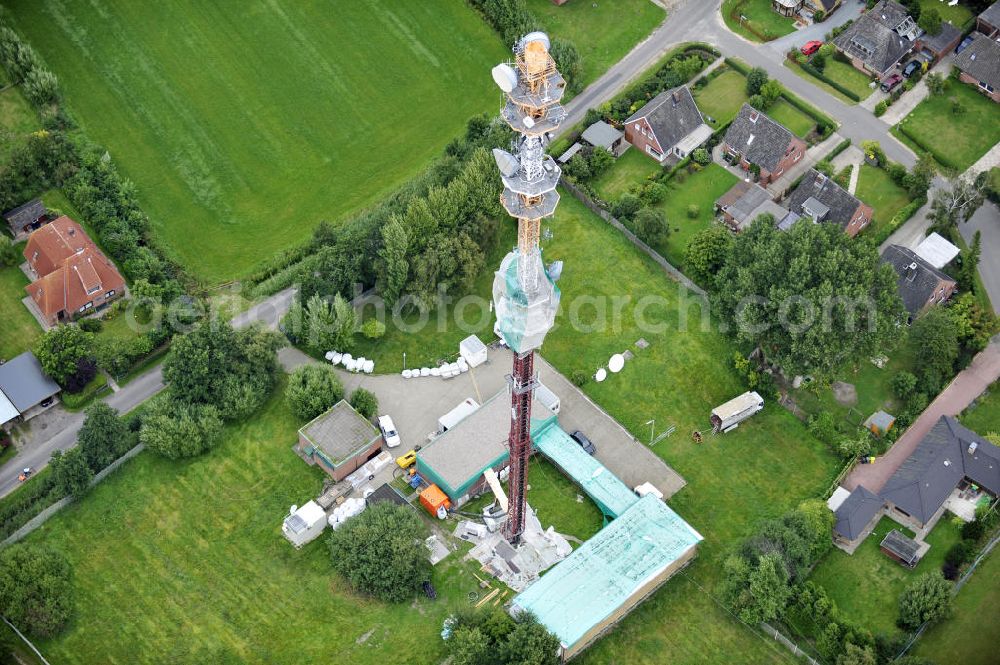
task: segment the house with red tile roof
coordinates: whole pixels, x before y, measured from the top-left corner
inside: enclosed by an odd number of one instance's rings
[[[125,281],[113,263],[104,255],[79,224],[68,217],[63,216],[34,231],[29,237],[23,253],[35,280],[25,289],[46,322],[51,325],[71,320],[102,308],[125,293]]]

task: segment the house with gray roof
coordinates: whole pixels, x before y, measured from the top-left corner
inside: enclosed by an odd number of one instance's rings
[[[882,78],[900,63],[901,59],[911,51],[914,45],[914,41],[922,32],[904,7],[898,3],[890,0],[882,0],[833,40],[835,47],[849,59],[854,67],[868,74]]]
[[[972,33],[973,40],[962,52],[955,56],[954,65],[961,72],[959,77],[962,82],[975,86],[994,101],[1000,103],[1000,44],[993,38],[977,33]]]
[[[31,351],[27,351],[0,365],[0,391],[6,399],[0,400],[0,410],[9,416],[10,410],[7,405],[13,406],[21,420],[27,420],[49,407],[61,388],[45,374],[37,358]]]
[[[956,488],[962,489],[972,485],[994,496],[1000,495],[1000,448],[963,426],[952,416],[942,416],[909,456],[886,482],[879,494],[886,503],[892,517],[901,523],[911,525],[918,530],[933,524],[943,511],[944,503]]]
[[[994,3],[984,10],[977,18],[976,30],[980,33],[990,37],[996,38],[1000,33],[1000,1]]]
[[[356,411],[350,403],[342,399],[325,412],[318,416],[300,429],[298,433],[298,443],[295,449],[296,453],[311,465],[317,465],[335,480],[339,482],[361,467],[369,460],[380,453],[383,441],[382,435],[369,420]]]
[[[897,284],[901,298],[911,321],[915,319],[928,308],[945,301],[957,290],[957,282],[910,249],[897,245],[889,245],[881,255],[880,262],[891,264],[898,276]]]
[[[618,157],[622,155],[628,148],[629,144],[624,137],[624,132],[603,121],[598,121],[586,129],[581,136],[582,140],[596,148],[603,148],[610,152],[613,156]]]
[[[760,169],[759,180],[762,185],[766,185],[777,179],[788,169],[803,158],[806,152],[806,143],[783,126],[745,102],[726,133],[724,141],[724,152],[745,171],[750,171],[753,164]]]
[[[661,163],[670,158],[683,159],[709,139],[714,131],[706,124],[688,86],[680,87],[660,93],[625,121],[625,137],[628,142]]]
[[[858,485],[835,511],[835,524],[833,530],[834,539],[841,545],[855,545],[866,537],[871,531],[874,525],[882,515],[885,504],[883,499],[866,488],[862,485]]]
[[[873,209],[845,190],[831,178],[811,168],[803,177],[798,187],[792,192],[787,201],[787,206],[790,211],[802,217],[810,218],[817,223],[829,223],[838,225],[852,238],[870,223],[873,213]]]
[[[41,199],[34,199],[30,201],[3,213],[3,217],[6,222],[15,241],[25,238],[33,231],[39,228],[50,220],[46,209]]]
[[[732,231],[739,232],[743,230],[764,214],[771,214],[779,227],[783,222],[789,225],[800,218],[772,200],[771,194],[758,184],[745,181],[739,181],[728,191],[716,201],[716,208],[721,214],[723,220]]]
[[[942,21],[939,32],[935,34],[925,32],[915,41],[914,52],[919,52],[924,59],[931,63],[937,63],[945,56],[953,52],[962,39],[962,30],[947,21]]]

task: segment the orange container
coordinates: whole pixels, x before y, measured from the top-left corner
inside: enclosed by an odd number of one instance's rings
[[[420,493],[420,503],[431,515],[436,517],[439,508],[443,506],[446,510],[450,508],[450,500],[436,484],[432,484]]]

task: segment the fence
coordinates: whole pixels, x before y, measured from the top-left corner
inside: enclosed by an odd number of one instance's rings
[[[772,626],[766,623],[761,623],[760,626],[765,633],[772,637],[783,645],[796,656],[804,659],[812,665],[821,665],[806,652]]]
[[[49,519],[67,506],[73,501],[72,497],[66,497],[57,501],[42,511],[26,523],[2,542],[0,547],[5,547],[21,540],[41,526]],[[127,461],[139,454],[144,448],[144,444],[138,444],[104,469],[95,475],[90,484],[91,489],[98,484]]]
[[[620,232],[633,244],[649,256],[672,278],[700,296],[707,298],[707,293],[679,270],[671,264],[661,255],[640,239],[626,227],[603,208],[594,202],[588,195],[566,179],[562,177],[561,184],[586,206]]]

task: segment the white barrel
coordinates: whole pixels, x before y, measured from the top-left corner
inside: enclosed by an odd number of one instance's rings
[[[340,363],[344,356],[344,354],[335,351],[330,359],[333,364],[336,365]]]

